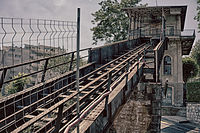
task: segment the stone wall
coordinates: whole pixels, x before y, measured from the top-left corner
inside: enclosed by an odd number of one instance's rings
[[[126,103],[122,106],[120,110],[116,115],[112,125],[110,129],[110,132],[125,133],[125,132],[129,133],[133,132],[138,133],[145,133],[160,132],[161,111],[161,103],[160,98],[161,100],[161,95],[159,90],[160,86],[156,86],[155,84],[149,84],[147,83],[142,85],[147,89],[143,90],[140,89],[141,85],[137,87],[139,88],[138,89],[134,89]]]
[[[181,107],[167,106],[162,106],[162,116],[179,116],[186,117],[186,107]]]
[[[198,124],[200,123],[200,103],[187,103],[187,120],[191,121]]]

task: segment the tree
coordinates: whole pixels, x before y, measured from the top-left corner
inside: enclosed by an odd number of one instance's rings
[[[191,55],[192,57],[200,67],[200,40],[197,42],[196,43],[194,47],[193,47]]]
[[[57,73],[62,74],[68,71],[69,71],[70,66],[69,65],[71,61],[71,56],[67,55],[68,56],[61,56],[56,58],[50,59],[48,64],[48,68],[53,67],[52,70],[51,68],[52,71]],[[76,57],[75,55],[73,60],[74,60],[72,63],[72,71],[76,66]],[[86,64],[88,63],[84,60],[82,59],[80,59],[80,60],[80,66],[82,66]],[[59,67],[54,67],[55,65],[59,65],[57,64],[62,64],[64,65],[57,66]],[[62,63],[67,63],[65,64]]]
[[[197,0],[197,16],[195,18],[198,22],[198,27],[200,30],[200,0]]]
[[[129,19],[124,11],[121,10],[126,7],[135,6],[141,0],[121,0],[121,2],[118,2],[118,0],[105,0],[103,1],[102,1],[98,4],[102,7],[99,10],[92,14],[92,15],[94,18],[91,22],[96,25],[91,30],[93,33],[93,39],[94,43],[92,44],[97,44],[98,41],[114,42],[126,39],[128,35],[128,31]]]
[[[183,58],[183,78],[184,82],[187,82],[188,78],[191,78],[197,75],[198,71],[198,66],[195,61],[195,60],[190,57],[185,57],[187,58]]]
[[[65,73],[65,72],[69,71],[69,66],[68,65],[69,63],[66,62],[70,62],[71,60],[70,56],[59,56],[61,57],[54,58],[49,60],[48,67],[49,69],[49,67],[53,67],[54,68],[50,69],[54,72],[57,72],[61,74]],[[62,63],[66,63],[67,63],[63,65],[57,66],[59,67],[54,67],[53,66],[60,64]],[[72,66],[73,67],[76,65],[73,63]]]
[[[25,77],[18,79],[11,82],[10,82],[8,86],[6,86],[6,89],[8,94],[13,94],[17,92],[22,91],[24,89],[25,85],[29,83],[29,78],[28,77]],[[14,76],[13,79],[15,79],[21,77],[25,75],[24,73],[18,73],[18,75]]]

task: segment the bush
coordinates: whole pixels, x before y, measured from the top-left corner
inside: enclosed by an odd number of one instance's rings
[[[193,83],[188,83],[186,84],[187,90],[187,95],[186,93],[187,101],[190,102],[200,102],[200,82],[191,82]]]
[[[29,83],[29,78],[25,77],[18,79],[11,82],[10,82],[8,86],[6,86],[7,94],[14,94],[15,93],[23,90],[25,85]],[[14,79],[21,77],[26,75],[23,73],[18,73],[18,75],[14,76],[13,79]]]
[[[198,66],[194,59],[193,59],[189,57],[185,57],[187,58],[183,58],[183,78],[184,82],[187,82],[188,78],[195,77],[198,73]]]

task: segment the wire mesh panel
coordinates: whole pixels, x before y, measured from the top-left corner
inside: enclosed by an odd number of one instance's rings
[[[75,67],[76,53],[75,55],[76,45],[77,23],[74,21],[60,21],[56,20],[36,19],[12,18],[6,18],[2,17],[0,20],[0,71],[1,77],[0,82],[0,86],[3,95],[14,92],[8,92],[9,85],[13,86],[13,83],[18,80],[26,80],[27,85],[25,85],[25,88],[29,87],[44,81],[56,75],[61,74],[74,69]],[[81,60],[82,65],[87,63],[87,49],[83,49],[81,55],[84,59]]]
[[[16,64],[20,62],[24,62],[28,60],[32,60],[36,58],[40,58],[44,56],[48,56],[57,54],[61,51],[67,51],[67,52],[75,50],[75,46],[76,32],[76,22],[70,21],[45,20],[41,19],[33,19],[11,18],[1,18],[0,34],[1,42],[0,44],[1,48],[2,55],[8,53],[12,60],[10,62],[6,62],[6,60],[2,61],[2,65],[12,65]]]

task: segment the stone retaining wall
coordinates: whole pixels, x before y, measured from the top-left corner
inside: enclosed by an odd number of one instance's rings
[[[200,124],[200,103],[187,103],[187,120],[191,121],[195,123]]]

